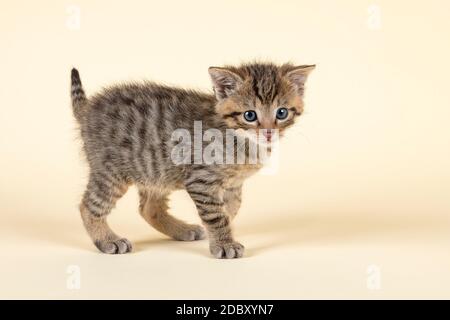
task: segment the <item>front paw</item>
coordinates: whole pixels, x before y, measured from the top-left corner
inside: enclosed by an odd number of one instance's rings
[[[238,258],[242,257],[244,252],[244,246],[241,244],[237,242],[228,242],[226,243],[214,243],[210,244],[210,251],[212,255],[216,258],[222,259],[223,258],[229,259]]]
[[[124,238],[120,239],[114,240],[103,240],[105,241],[98,240],[94,242],[94,243],[99,250],[104,253],[111,254],[121,254],[128,253],[132,251],[132,245],[130,241]]]

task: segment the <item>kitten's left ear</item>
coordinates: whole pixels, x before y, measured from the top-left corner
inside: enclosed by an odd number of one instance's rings
[[[237,90],[243,81],[241,77],[237,74],[230,70],[225,68],[214,67],[210,67],[208,70],[214,87],[214,91],[217,98],[219,100],[225,99],[237,91]]]
[[[308,76],[309,75],[311,71],[315,69],[315,65],[300,65],[302,66],[297,66],[290,69],[285,75],[289,82],[291,82],[297,89],[299,94],[303,96],[304,85]]]

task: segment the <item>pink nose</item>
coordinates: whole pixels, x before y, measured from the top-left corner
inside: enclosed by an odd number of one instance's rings
[[[268,142],[270,142],[272,138],[273,134],[273,130],[271,129],[266,129],[268,130],[264,130],[263,133],[264,136]]]

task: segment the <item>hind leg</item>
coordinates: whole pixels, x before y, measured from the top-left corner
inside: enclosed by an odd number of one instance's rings
[[[92,240],[98,249],[102,252],[110,254],[120,254],[132,251],[132,245],[128,240],[117,235],[111,230],[107,223],[107,216],[111,211],[115,205],[116,201],[126,192],[128,186],[117,182],[114,182],[105,175],[93,174],[90,178],[88,185],[83,197],[80,207],[81,216],[85,227]]]
[[[185,241],[190,241],[204,239],[205,235],[204,229],[200,226],[192,224],[188,224],[174,217],[168,213],[167,194],[162,194],[156,191],[149,189],[140,188],[139,191],[140,201],[139,210],[141,215],[149,224],[162,233],[176,240]]]

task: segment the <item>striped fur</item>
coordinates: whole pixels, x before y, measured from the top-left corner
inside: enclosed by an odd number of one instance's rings
[[[71,72],[71,96],[74,115],[78,121],[82,121],[82,118],[87,100],[85,93],[83,89],[80,77],[78,72],[74,67]]]
[[[110,87],[87,99],[77,70],[73,68],[71,95],[74,115],[80,126],[83,147],[90,169],[89,180],[80,205],[80,211],[86,230],[100,251],[113,254],[130,252],[132,247],[129,241],[117,235],[109,228],[106,219],[118,200],[133,183],[138,187],[140,200],[139,211],[143,218],[157,230],[175,239],[188,241],[202,239],[208,234],[211,253],[218,258],[235,258],[243,256],[244,247],[233,239],[230,223],[240,208],[243,181],[259,169],[261,165],[209,165],[197,164],[175,165],[171,160],[171,151],[175,144],[170,138],[175,129],[184,128],[193,133],[195,121],[202,121],[202,131],[214,128],[224,133],[227,128],[253,128],[242,121],[242,113],[249,109],[257,109],[263,116],[256,128],[278,128],[282,130],[291,125],[302,110],[303,83],[312,66],[295,67],[288,64],[281,66],[270,64],[250,64],[239,67],[210,68],[215,94],[164,86],[149,82],[123,84]],[[168,214],[167,198],[172,190],[185,189],[193,200],[206,230],[199,226],[188,224]],[[286,105],[292,110],[289,121],[283,124],[278,124],[272,119],[265,121],[264,116],[272,117],[274,109],[280,105]]]

